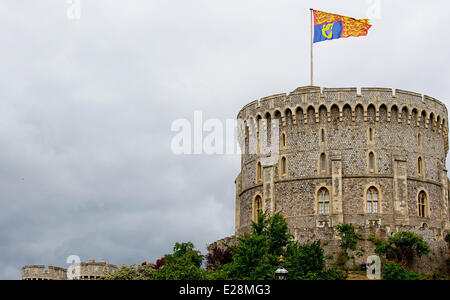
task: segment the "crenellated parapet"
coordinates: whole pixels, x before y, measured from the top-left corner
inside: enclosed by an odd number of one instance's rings
[[[94,260],[90,260],[86,263],[83,262],[72,265],[72,280],[96,280],[107,275],[115,273],[118,269],[116,265],[109,264],[102,260],[99,263]],[[22,267],[22,280],[68,280],[69,278],[67,269],[58,267],[50,266],[47,268],[43,265],[31,265]]]
[[[102,260],[99,263],[94,260],[89,260],[88,263],[84,263],[74,264],[72,269],[73,275],[73,280],[96,280],[107,275],[115,273],[119,268],[115,265],[109,264]]]
[[[32,265],[30,266],[24,266],[22,269],[22,279],[25,280],[67,280],[67,270],[63,268],[51,266],[47,268],[43,265]]]
[[[290,94],[279,94],[259,99],[248,104],[238,113],[238,119],[243,120],[246,126],[252,126],[256,120],[263,119],[278,118],[283,127],[290,123],[299,126],[322,122],[320,118],[325,118],[328,123],[334,121],[343,122],[346,112],[350,116],[352,122],[362,121],[367,123],[372,117],[376,123],[381,121],[394,122],[411,126],[423,127],[445,138],[445,153],[448,153],[448,129],[447,110],[444,104],[432,97],[408,91],[383,88],[363,88],[359,91],[355,88],[324,88],[308,86],[298,88]],[[240,137],[244,134],[241,127]],[[357,118],[360,111],[361,119]]]

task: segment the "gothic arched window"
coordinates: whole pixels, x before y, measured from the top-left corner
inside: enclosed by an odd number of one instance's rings
[[[261,211],[262,213],[263,208],[263,204],[261,196],[259,196],[259,195],[255,197],[253,208],[253,220],[255,223],[258,219],[258,216]]]
[[[318,213],[321,215],[328,215],[330,212],[330,199],[329,192],[327,188],[324,187],[320,189],[318,195]]]
[[[374,187],[372,187],[368,189],[366,198],[367,206],[367,213],[372,214],[377,214],[379,211],[379,195],[378,190]]]
[[[287,161],[286,157],[282,157],[280,163],[280,167],[281,175],[285,175],[287,172]]]
[[[419,175],[423,175],[423,164],[422,157],[419,157],[418,160],[418,173]]]
[[[419,217],[424,217],[422,218],[428,217],[428,201],[426,193],[423,191],[422,190],[419,194],[418,199],[418,211]]]
[[[282,133],[281,138],[281,148],[287,147],[286,146],[287,142],[286,135],[285,133]]]
[[[369,155],[369,170],[373,171],[375,167],[375,157],[373,152],[370,152]]]
[[[256,176],[257,182],[260,182],[262,179],[262,167],[260,162],[259,161],[257,165],[257,169]]]
[[[320,166],[321,172],[327,171],[326,170],[326,154],[324,153],[322,153],[320,157]]]

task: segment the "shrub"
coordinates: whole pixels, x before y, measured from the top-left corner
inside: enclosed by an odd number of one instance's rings
[[[287,247],[286,256],[286,260],[285,267],[289,270],[288,279],[298,280],[299,279],[303,279],[307,274],[312,273],[319,273],[323,271],[325,265],[324,260],[324,252],[320,245],[320,241],[317,241],[311,244],[306,244],[302,245],[292,244]]]
[[[230,248],[226,246],[222,247],[220,247],[216,245],[215,245],[208,249],[209,251],[206,257],[206,266],[208,271],[211,270],[216,270],[221,266],[225,265],[232,262],[232,253]]]
[[[419,258],[420,257],[429,253],[429,248],[428,244],[424,241],[422,236],[419,235],[412,232],[398,232],[393,236],[389,237],[387,241],[382,242],[377,245],[375,252],[379,255],[386,255],[386,259],[391,259],[398,263],[403,267],[407,266],[411,261],[416,254]]]
[[[382,276],[383,280],[423,280],[423,278],[418,273],[414,272],[409,272],[399,265],[395,263],[388,263],[382,270]]]
[[[194,245],[190,242],[186,243],[176,243],[173,249],[173,254],[165,255],[163,264],[158,270],[152,273],[151,279],[156,280],[202,280],[206,279],[206,272],[200,267],[203,261],[203,257],[200,252],[194,249]]]
[[[99,279],[101,280],[149,280],[154,270],[152,265],[146,265],[140,266],[133,264],[129,266],[123,266],[116,272],[112,274],[107,275]]]

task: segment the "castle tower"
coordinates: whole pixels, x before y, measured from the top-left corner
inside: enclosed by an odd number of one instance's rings
[[[74,264],[72,269],[73,273],[73,280],[97,280],[109,274],[113,274],[118,270],[117,266],[111,264],[107,264],[104,260],[97,262],[94,260],[89,260],[88,263],[84,263]],[[80,273],[76,274],[76,272],[78,269]]]
[[[420,231],[432,243],[441,243],[445,232],[450,230],[448,201],[449,189],[445,163],[448,151],[448,114],[445,105],[436,99],[408,91],[379,88],[362,88],[359,93],[356,88],[323,89],[316,87],[302,87],[289,94],[279,94],[249,103],[239,113],[239,139],[242,151],[241,171],[236,180],[236,236],[251,231],[251,224],[260,209],[270,213],[281,212],[287,220],[291,232],[299,242],[306,242],[319,239],[326,240],[335,238],[334,227],[342,223],[351,223],[362,232],[389,235],[402,230]],[[278,143],[279,155],[262,153],[265,145],[276,146],[272,143]],[[274,120],[279,121],[279,128],[270,123]],[[268,120],[266,124],[259,120]]]

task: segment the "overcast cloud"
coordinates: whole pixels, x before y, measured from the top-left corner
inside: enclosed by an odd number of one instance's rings
[[[81,19],[67,19],[67,0],[0,0],[0,279],[20,279],[22,265],[41,264],[67,267],[66,258],[74,253],[83,260],[103,258],[117,265],[153,261],[170,251],[176,241],[191,241],[204,252],[206,244],[234,233],[234,180],[240,170],[239,156],[175,156],[170,149],[172,121],[179,118],[192,119],[195,110],[202,110],[205,118],[234,119],[242,106],[255,99],[274,94],[293,91],[297,87],[309,84],[309,7],[364,19],[376,1],[220,0],[129,0],[125,1],[81,0]],[[316,45],[316,85],[324,87],[388,87],[409,90],[435,97],[449,105],[450,79],[448,16],[450,5],[447,0],[422,1],[400,0],[382,0],[379,18],[371,21],[374,25],[367,38],[352,38],[322,43]]]

